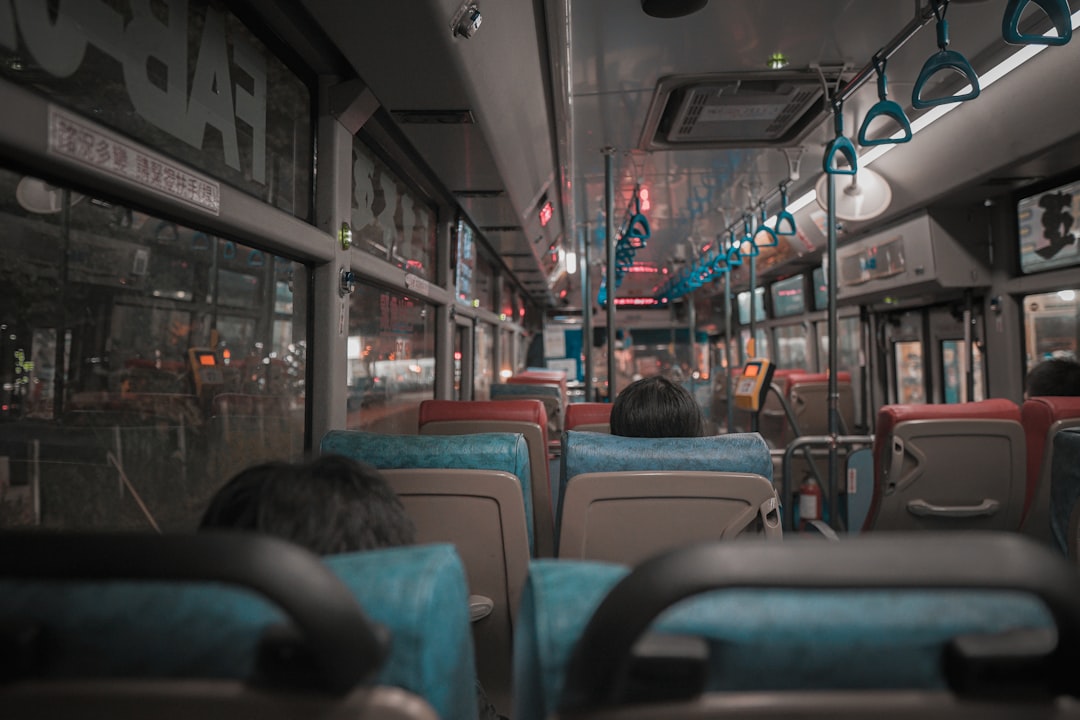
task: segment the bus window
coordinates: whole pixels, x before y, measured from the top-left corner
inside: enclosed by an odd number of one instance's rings
[[[776,340],[776,349],[775,360],[778,368],[808,368],[807,351],[807,329],[804,324],[781,326],[774,328]]]
[[[896,396],[898,404],[914,404],[926,402],[925,387],[925,378],[922,345],[920,341],[899,341],[894,344],[894,356],[896,371]]]
[[[768,332],[765,328],[757,327],[755,333],[755,346],[753,355],[747,354],[747,348],[750,337],[750,333],[749,328],[742,328],[740,332],[740,343],[741,357],[740,366],[753,357],[760,358],[771,358]]]
[[[945,403],[960,403],[972,401],[980,401],[986,399],[982,352],[978,344],[973,346],[974,398],[968,398],[966,376],[967,353],[964,340],[946,340],[941,343],[944,398]]]
[[[361,284],[350,297],[349,334],[363,350],[361,361],[349,363],[351,396],[360,392],[359,410],[348,415],[347,429],[375,430],[386,433],[415,433],[417,425],[417,413],[420,401],[434,397],[434,308],[419,299]]]
[[[1057,292],[1029,295],[1023,298],[1026,357],[1028,369],[1047,359],[1054,358],[1077,359],[1078,337],[1077,315],[1080,310],[1080,290],[1065,289]]]
[[[296,459],[303,451],[307,330],[307,271],[302,265],[111,202],[87,196],[0,168],[0,222],[6,233],[0,248],[0,279],[7,291],[0,299],[0,446],[4,467],[0,481],[0,524],[9,527],[36,525],[62,530],[167,530],[193,527],[211,494],[239,469],[260,461]]]

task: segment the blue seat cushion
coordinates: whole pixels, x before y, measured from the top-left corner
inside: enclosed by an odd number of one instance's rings
[[[257,645],[266,628],[288,622],[281,610],[254,592],[214,583],[140,582],[22,581],[0,579],[0,621],[36,622],[46,629],[47,651],[43,675],[55,678],[190,678],[253,679],[256,675]],[[404,688],[428,700],[441,717],[468,720],[476,719],[475,670],[464,568],[453,546],[439,544],[346,554],[324,558],[327,565],[352,590],[369,618],[386,626],[392,634],[390,653],[374,683]]]
[[[940,689],[945,687],[941,664],[942,644],[952,637],[969,633],[995,633],[1013,629],[1054,627],[1050,613],[1039,600],[1021,593],[960,591],[816,591],[738,589],[711,592],[685,601],[664,612],[653,625],[653,631],[704,637],[710,648],[707,689],[711,691],[760,691],[820,689]],[[537,560],[532,562],[519,613],[514,652],[515,720],[541,720],[557,708],[568,660],[591,615],[612,587],[630,571],[624,566],[589,561]]]
[[[327,432],[321,443],[321,452],[340,454],[382,469],[437,468],[472,469],[502,471],[516,476],[521,485],[530,551],[533,552],[533,520],[528,447],[523,435],[519,433],[481,433],[465,435],[394,435],[355,431],[335,431]]]
[[[758,433],[735,433],[695,438],[638,438],[583,431],[567,431],[563,440],[561,472],[558,497],[559,517],[567,484],[577,475],[599,472],[675,470],[688,471],[720,471],[758,474],[771,481],[773,476],[772,462],[767,444]]]
[[[1054,435],[1051,475],[1050,522],[1054,537],[1061,551],[1068,554],[1068,542],[1067,538],[1069,522],[1072,511],[1080,497],[1080,429],[1062,429]]]

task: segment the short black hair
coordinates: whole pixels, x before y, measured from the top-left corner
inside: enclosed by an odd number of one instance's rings
[[[325,455],[306,463],[269,462],[248,468],[233,477],[212,499],[200,523],[200,529],[234,529],[260,532],[286,539],[321,555],[413,544],[415,529],[400,500],[375,468],[340,455]]]
[[[1032,368],[1028,374],[1026,381],[1026,389],[1028,397],[1043,396],[1080,396],[1080,363],[1073,360],[1061,358],[1055,358],[1044,361]]]
[[[632,437],[702,437],[705,433],[705,423],[702,413],[695,400],[686,389],[662,376],[656,376],[637,380],[626,387],[615,398],[610,417],[611,434]]]

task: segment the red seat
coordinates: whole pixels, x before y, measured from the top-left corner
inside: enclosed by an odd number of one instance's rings
[[[864,529],[965,528],[1016,530],[1023,510],[1025,487],[1025,443],[1018,405],[1004,398],[971,403],[926,405],[886,405],[879,410],[874,445],[874,495]]]
[[[432,435],[463,434],[486,432],[518,432],[524,435],[529,451],[531,493],[536,554],[541,557],[554,556],[554,530],[551,487],[548,458],[548,416],[543,401],[535,399],[520,400],[484,401],[426,400],[420,404],[418,425],[420,434]]]
[[[610,418],[612,403],[588,402],[582,403],[573,403],[567,406],[565,421],[565,430],[578,430],[598,432],[610,432]]]
[[[1026,464],[1026,494],[1021,528],[1023,532],[1048,542],[1052,541],[1049,520],[1049,473],[1054,434],[1063,428],[1080,426],[1080,397],[1053,397],[1041,396],[1026,400],[1021,408],[1021,420],[1025,431],[1027,455]]]

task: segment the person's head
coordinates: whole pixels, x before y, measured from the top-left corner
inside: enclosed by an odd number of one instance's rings
[[[687,390],[661,376],[655,376],[638,380],[630,384],[617,395],[613,404],[610,417],[611,434],[632,437],[699,437],[704,435],[705,429],[704,419],[698,405]]]
[[[326,455],[306,463],[297,464],[274,462],[257,465],[244,470],[231,479],[213,498],[200,523],[200,529],[235,529],[261,532],[294,542],[318,554],[331,554],[411,544],[414,540],[415,530],[400,501],[381,475],[373,468],[339,455]]]
[[[1080,363],[1073,360],[1056,358],[1042,362],[1029,371],[1026,381],[1025,397],[1046,396],[1080,396]]]

